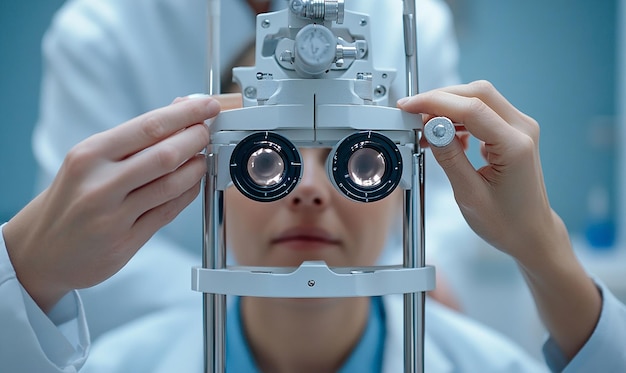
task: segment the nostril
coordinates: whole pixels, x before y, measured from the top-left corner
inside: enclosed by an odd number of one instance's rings
[[[323,199],[319,197],[307,198],[298,197],[294,197],[292,200],[292,205],[295,206],[305,205],[316,206],[322,206],[325,204],[324,203]]]

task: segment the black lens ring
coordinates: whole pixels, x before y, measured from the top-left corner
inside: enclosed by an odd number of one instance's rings
[[[329,173],[335,187],[346,196],[354,200],[364,202],[373,202],[384,198],[393,192],[401,180],[402,174],[402,158],[399,150],[395,143],[385,136],[379,133],[370,131],[364,131],[350,135],[340,142],[335,148],[334,154],[331,154]],[[383,183],[369,187],[359,185],[352,180],[349,175],[348,165],[350,157],[357,151],[364,148],[370,148],[382,154],[385,161],[385,171],[382,179]]]
[[[230,163],[230,171],[231,179],[236,188],[244,195],[253,200],[263,202],[268,202],[275,201],[289,194],[296,186],[301,177],[302,164],[300,154],[296,147],[288,140],[284,137],[276,133],[270,132],[257,132],[248,136],[239,142],[235,147],[231,156]],[[282,174],[282,182],[272,186],[263,186],[254,182],[247,169],[248,160],[253,153],[262,148],[269,148],[275,150],[279,155],[283,161],[285,168]]]

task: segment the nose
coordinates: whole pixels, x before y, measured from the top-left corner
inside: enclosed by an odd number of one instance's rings
[[[288,196],[290,207],[294,209],[310,209],[321,210],[327,207],[331,198],[332,188],[325,169],[325,164],[326,152],[322,149],[301,149],[300,151],[302,156],[303,168],[302,178],[295,189]]]

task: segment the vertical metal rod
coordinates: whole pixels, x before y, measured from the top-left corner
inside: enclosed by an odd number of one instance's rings
[[[207,57],[207,93],[210,95],[216,95],[221,93],[221,86],[220,45],[220,28],[221,6],[221,0],[208,0],[208,17]]]
[[[222,242],[220,234],[223,220],[223,192],[217,190],[216,179],[217,173],[215,156],[207,148],[207,173],[205,177],[203,188],[203,237],[202,258],[203,268],[214,269],[226,268],[226,259],[225,246]],[[225,335],[226,313],[226,295],[221,295],[203,293],[204,356],[204,368],[206,373],[225,373]],[[221,5],[220,0],[208,0],[207,31],[207,94],[216,95],[220,93],[220,27]]]
[[[416,0],[403,0],[403,26],[405,49],[405,55],[407,92],[407,96],[412,96],[418,93],[418,68],[417,45],[417,34],[416,11]]]
[[[404,373],[413,373],[416,369],[415,365],[417,348],[414,336],[416,335],[415,330],[417,324],[415,318],[416,314],[415,309],[416,298],[414,293],[404,294],[404,365]],[[404,198],[405,207],[404,214],[404,230],[403,267],[413,268],[416,265],[413,244],[415,238],[413,233],[414,219],[414,203],[413,203],[415,192],[412,190],[406,190]],[[412,169],[416,169],[413,165]]]
[[[419,208],[419,219],[417,219],[417,250],[418,254],[416,264],[417,267],[425,267],[425,166],[425,155],[424,150],[419,145],[420,141],[418,140],[419,157],[418,162],[419,196],[417,196]],[[419,364],[416,368],[416,372],[423,373],[425,368],[424,367],[425,355],[424,351],[425,347],[424,343],[425,335],[425,292],[420,292],[415,294],[416,300],[416,320],[417,324],[415,330],[417,334],[416,359]]]
[[[405,193],[405,208],[404,225],[405,229],[404,242],[404,257],[403,266],[407,268],[415,268],[424,267],[425,263],[424,246],[425,231],[424,208],[424,160],[425,156],[423,150],[418,148],[418,152],[413,155],[413,173],[412,190]],[[425,295],[424,291],[416,293],[409,293],[404,295],[404,364],[406,373],[422,373],[424,369],[424,317]]]
[[[216,269],[226,268],[226,260],[225,245],[221,243],[221,236],[223,217],[223,192],[216,190],[215,160],[213,154],[207,154],[208,170],[205,177],[203,199],[203,268]],[[203,293],[203,313],[205,368],[205,373],[225,373],[225,335],[226,313],[226,295]]]
[[[418,144],[422,131],[416,129],[416,141],[412,167],[412,191],[405,194],[405,231],[408,227],[409,233],[405,233],[404,246],[404,267],[415,268],[425,266],[424,184],[424,153]],[[405,373],[424,373],[424,330],[425,292],[404,294],[404,359]],[[416,0],[403,0],[403,27],[405,47],[406,79],[407,96],[412,96],[418,93],[417,27],[416,20]]]

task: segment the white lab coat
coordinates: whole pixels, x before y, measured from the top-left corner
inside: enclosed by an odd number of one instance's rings
[[[200,372],[201,346],[200,295],[190,291],[190,267],[199,263],[201,220],[198,200],[173,222],[152,238],[128,265],[108,281],[91,289],[69,295],[48,315],[44,315],[20,287],[1,242],[0,273],[0,370],[11,372],[73,372],[80,368],[91,350],[84,372]],[[144,112],[170,103],[175,97],[205,91],[205,0],[69,0],[56,17],[44,41],[45,64],[40,117],[33,140],[35,154],[40,166],[42,187],[50,182],[71,146],[92,134],[112,127]],[[462,371],[491,371],[522,372],[540,371],[525,354],[495,334],[432,303],[427,310],[427,364],[429,372]],[[441,0],[418,0],[418,33],[421,91],[456,82],[457,50],[449,11]],[[398,67],[398,77],[403,75],[400,11],[401,1],[355,0],[347,4],[376,17],[371,20],[394,19],[378,27],[374,46],[378,67]],[[222,66],[228,66],[254,33],[254,18],[242,0],[222,0]],[[385,302],[389,325],[385,354],[385,371],[396,372],[401,361],[401,323],[398,303],[392,299]],[[449,218],[458,211],[445,193],[435,197],[439,208],[426,221],[435,229],[450,229],[430,237],[451,237],[450,232],[460,232],[465,225],[460,217]],[[400,79],[391,90],[393,98],[400,98],[405,90]],[[443,175],[430,172],[428,182],[442,181]],[[442,183],[432,190],[445,190]],[[90,346],[88,329],[94,342]]]

